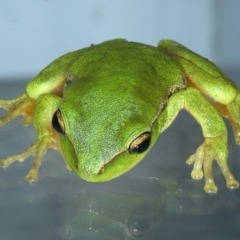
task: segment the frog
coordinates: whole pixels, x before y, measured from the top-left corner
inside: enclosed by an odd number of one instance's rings
[[[226,181],[226,186],[231,189],[239,188],[239,183],[232,174],[228,164],[227,129],[222,118],[227,118],[232,126],[236,143],[240,145],[240,91],[236,84],[225,75],[215,64],[175,41],[166,39],[160,41],[157,47],[141,43],[128,41],[124,39],[113,39],[65,54],[52,62],[27,84],[24,93],[12,100],[0,100],[0,107],[7,110],[7,114],[0,118],[0,128],[21,114],[24,118],[21,124],[26,125],[33,124],[38,134],[36,142],[24,152],[10,156],[0,161],[0,166],[5,168],[17,161],[22,162],[30,156],[34,155],[34,162],[24,180],[31,182],[38,180],[38,173],[41,162],[48,149],[52,148],[56,150],[62,155],[67,170],[73,171],[81,178],[90,182],[106,182],[124,174],[131,169],[144,158],[156,141],[161,133],[169,127],[181,110],[185,110],[191,114],[201,126],[204,141],[185,162],[194,166],[190,176],[196,180],[205,178],[204,189],[207,193],[215,193],[219,190],[214,181],[212,165],[215,159]]]

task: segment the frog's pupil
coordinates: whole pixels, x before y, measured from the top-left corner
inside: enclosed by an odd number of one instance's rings
[[[61,134],[65,134],[64,133],[59,123],[56,112],[55,112],[52,119],[52,125],[55,130],[59,133]]]
[[[150,144],[150,133],[148,132],[146,132],[144,133],[137,138],[132,144],[132,146],[130,146],[129,151],[131,153],[141,153],[145,151],[146,151]],[[137,140],[142,138],[143,135],[144,137],[143,141],[140,142],[135,145],[134,145]]]
[[[148,147],[150,143],[150,139],[147,139],[143,141],[143,142],[136,146],[135,147],[133,150],[133,152],[140,153],[144,152]]]

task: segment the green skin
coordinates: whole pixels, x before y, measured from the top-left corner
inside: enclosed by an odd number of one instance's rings
[[[32,122],[38,131],[38,139],[36,143],[23,153],[8,157],[0,162],[1,166],[6,167],[15,161],[22,161],[30,155],[35,155],[35,160],[26,180],[31,182],[37,180],[39,167],[43,156],[49,148],[54,148],[60,152],[65,160],[67,169],[75,171],[80,177],[88,181],[97,182],[108,181],[126,172],[136,165],[147,153],[156,141],[160,133],[164,131],[173,121],[180,110],[185,109],[198,121],[202,128],[204,141],[192,156],[187,160],[187,164],[193,164],[192,178],[199,179],[205,176],[205,191],[210,193],[217,192],[217,188],[214,182],[212,174],[212,163],[215,158],[226,180],[227,186],[232,189],[239,187],[239,183],[235,180],[228,167],[227,130],[220,115],[228,118],[232,125],[236,142],[240,144],[240,92],[236,85],[223,74],[213,63],[171,40],[161,40],[157,48],[148,45],[117,39],[108,41],[64,55],[53,62],[43,70],[27,85],[25,93],[13,100],[0,100],[0,106],[8,110],[8,114],[0,119],[0,127],[19,115],[26,116],[23,123],[27,125]],[[151,132],[151,139],[149,147],[141,153],[129,154],[129,147],[144,132]],[[58,122],[63,131],[61,135],[52,127],[52,119],[56,111],[61,112],[58,116]]]

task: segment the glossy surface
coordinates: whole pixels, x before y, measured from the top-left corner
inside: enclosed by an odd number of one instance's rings
[[[90,220],[97,213],[89,210],[104,210],[100,196],[106,194],[105,201],[109,201],[119,194],[123,195],[118,205],[124,206],[128,196],[132,199],[136,198],[140,199],[139,195],[147,195],[151,202],[159,202],[156,196],[167,196],[168,201],[165,210],[163,219],[159,218],[159,231],[154,233],[154,238],[148,239],[181,239],[185,240],[194,235],[197,240],[205,239],[238,240],[240,232],[240,215],[239,206],[240,190],[230,191],[225,188],[222,175],[218,168],[214,168],[214,175],[220,191],[214,196],[210,196],[202,190],[203,181],[192,181],[188,173],[190,169],[182,159],[187,157],[202,141],[201,130],[197,123],[186,112],[181,112],[174,123],[165,131],[143,161],[130,172],[112,181],[104,183],[89,183],[81,180],[76,175],[65,171],[60,155],[55,151],[50,151],[44,157],[40,173],[39,181],[28,185],[22,177],[26,173],[33,162],[33,158],[29,158],[24,164],[18,163],[7,169],[0,169],[0,188],[1,202],[0,207],[2,216],[0,224],[1,228],[0,239],[45,239],[60,240],[64,230],[69,229],[78,212],[84,214],[86,220]],[[0,151],[3,156],[8,156],[12,151],[18,152],[26,148],[35,141],[36,133],[33,127],[19,128],[21,117],[4,126],[0,131],[1,137],[4,141],[0,146]],[[239,148],[234,142],[234,138],[231,131],[229,131],[229,163],[234,175],[239,177],[239,160],[240,152]],[[24,85],[10,83],[0,85],[0,92],[2,96],[11,98],[24,90]],[[85,235],[73,236],[74,231],[70,231],[68,237],[72,236],[76,240],[80,238],[91,239],[93,234],[89,229],[91,221],[87,221],[84,225],[78,224],[75,233],[79,234],[78,230],[88,224],[84,231]],[[158,181],[161,176],[161,182],[169,183],[169,178],[166,174],[172,176],[179,184],[179,188],[174,191],[166,192],[163,187]],[[183,197],[188,190],[195,190],[202,198],[195,200],[191,196]],[[112,208],[112,214],[120,219],[123,215],[118,212],[114,212]],[[98,206],[96,206],[96,199],[99,199]],[[132,216],[126,212],[125,216]],[[141,179],[145,178],[144,185]],[[112,222],[113,217],[107,221]],[[5,114],[2,109],[0,114]],[[72,207],[76,210],[72,212]],[[84,208],[86,212],[81,212]],[[174,224],[174,232],[172,227]]]

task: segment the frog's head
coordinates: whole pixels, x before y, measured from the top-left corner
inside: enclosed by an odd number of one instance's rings
[[[147,95],[144,99],[141,90],[131,87],[118,86],[117,81],[108,81],[107,85],[104,81],[89,81],[77,81],[66,88],[63,100],[53,118],[53,122],[56,130],[61,133],[61,144],[64,155],[71,168],[83,179],[94,182],[110,180],[126,172],[136,165],[146,154],[157,138],[157,134],[153,134],[152,128],[155,119],[159,112],[158,108],[159,104],[146,104],[149,100]]]

